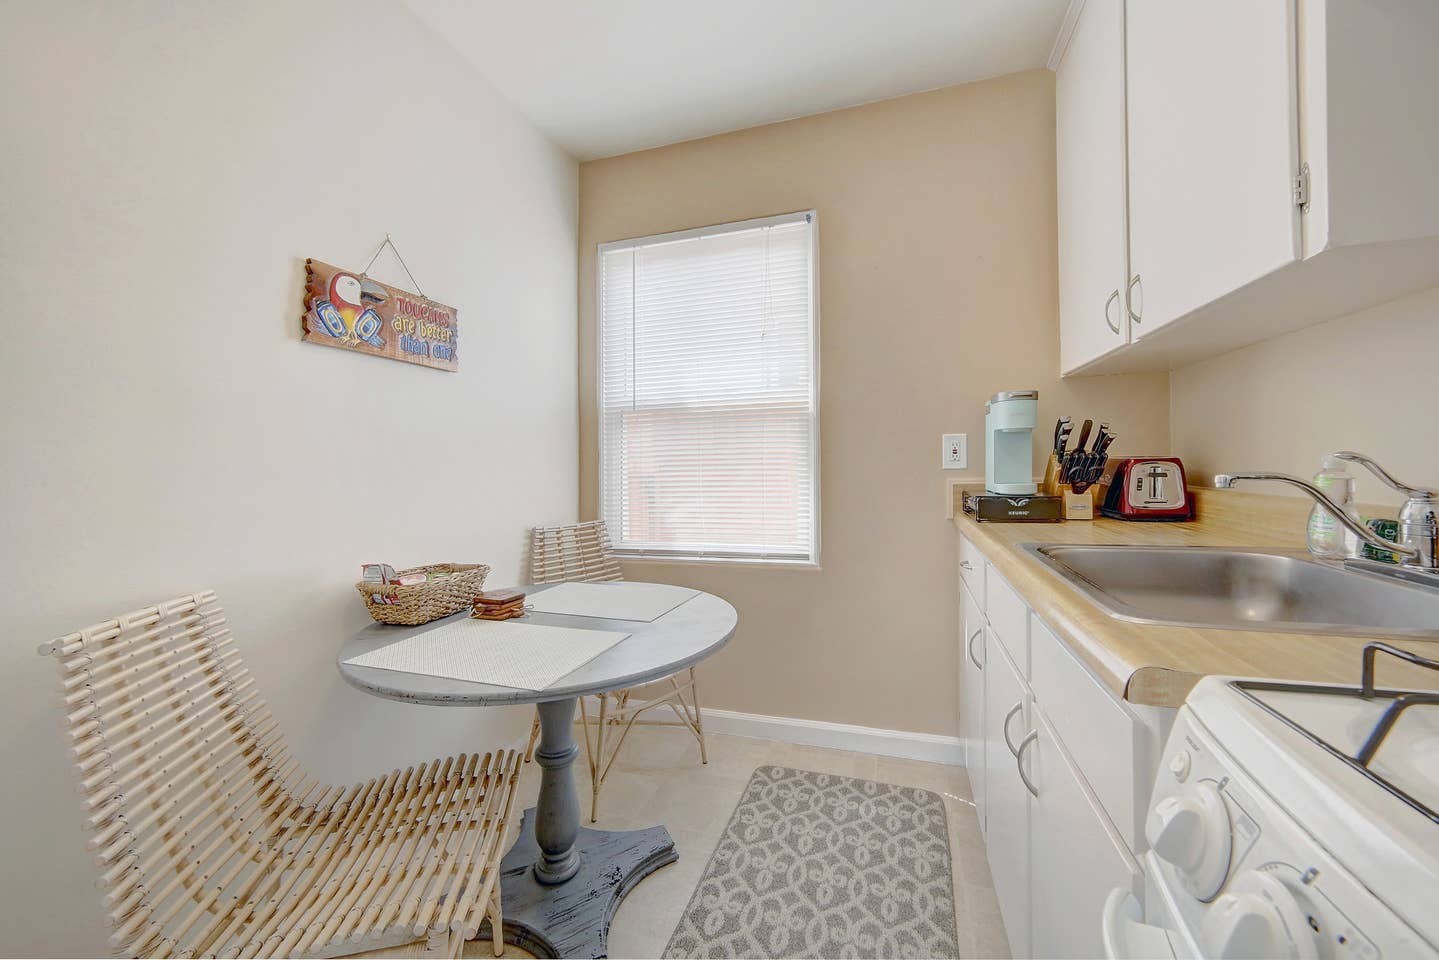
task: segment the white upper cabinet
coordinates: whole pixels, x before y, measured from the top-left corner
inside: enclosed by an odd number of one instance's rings
[[[1061,347],[1062,373],[1103,373],[1171,369],[1439,284],[1439,191],[1428,189],[1439,144],[1439,55],[1439,2],[1428,0],[1126,0],[1122,12],[1123,80],[1117,93],[1088,75],[1095,35],[1112,36],[1116,3],[1073,0],[1078,25],[1056,51]],[[1095,286],[1112,291],[1110,259],[1125,255],[1114,248],[1114,216],[1091,208],[1112,192],[1116,168],[1123,183],[1127,275],[1121,297],[1131,324],[1108,338],[1082,322]],[[1116,108],[1123,115],[1123,155],[1096,173],[1094,146],[1067,126],[1107,127],[1099,113]],[[1101,106],[1079,102],[1089,95],[1107,101]]]
[[[1343,0],[1308,0],[1299,4],[1300,49],[1305,50],[1300,95],[1306,121],[1301,128],[1302,151],[1311,168],[1311,200],[1303,219],[1306,257],[1348,246],[1420,239],[1439,233],[1439,192],[1431,188],[1439,145],[1439,111],[1434,103],[1439,91],[1439,7],[1433,0],[1373,0],[1367,4]]]
[[[1071,372],[1124,346],[1129,341],[1129,322],[1123,302],[1126,281],[1124,97],[1124,0],[1088,0],[1056,70],[1056,133],[1061,341],[1061,369]]]
[[[1130,0],[1126,5],[1126,52],[1131,305],[1134,339],[1141,339],[1214,300],[1298,259],[1299,210],[1293,202],[1290,183],[1299,168],[1293,9],[1285,0]]]

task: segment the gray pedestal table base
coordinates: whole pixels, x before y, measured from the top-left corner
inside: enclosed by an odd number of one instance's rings
[[[537,806],[525,810],[518,839],[501,863],[501,887],[505,939],[538,956],[562,958],[606,958],[608,927],[621,900],[643,877],[678,858],[672,839],[663,825],[636,831],[604,831],[580,827],[578,798],[573,777],[573,762],[579,749],[572,734],[577,700],[569,698],[537,704],[542,732],[533,760],[542,768]]]
[[[535,807],[525,811],[518,840],[502,861],[501,878],[505,940],[539,957],[599,958],[608,956],[607,937],[612,916],[627,893],[648,874],[679,859],[672,839],[663,825],[635,831],[609,831],[581,828],[574,849],[581,861],[578,872],[562,884],[545,884],[536,880],[534,867],[541,854],[534,835]],[[478,938],[483,942],[490,935],[483,931]]]

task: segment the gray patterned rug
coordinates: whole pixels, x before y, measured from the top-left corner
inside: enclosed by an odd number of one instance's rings
[[[801,958],[958,957],[951,864],[944,802],[939,795],[926,790],[768,765],[754,772],[665,950],[666,958]]]

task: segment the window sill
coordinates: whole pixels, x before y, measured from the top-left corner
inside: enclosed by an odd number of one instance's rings
[[[819,572],[822,568],[818,561],[804,560],[789,560],[774,558],[756,558],[676,555],[667,556],[645,553],[627,553],[618,550],[614,555],[616,559],[624,563],[670,564],[736,566]]]

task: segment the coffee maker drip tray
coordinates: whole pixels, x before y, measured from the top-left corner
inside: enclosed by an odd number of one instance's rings
[[[1061,497],[1035,495],[1029,496],[1008,496],[979,492],[965,492],[962,501],[963,511],[979,521],[1008,522],[1060,522],[1063,518],[1063,502]]]

